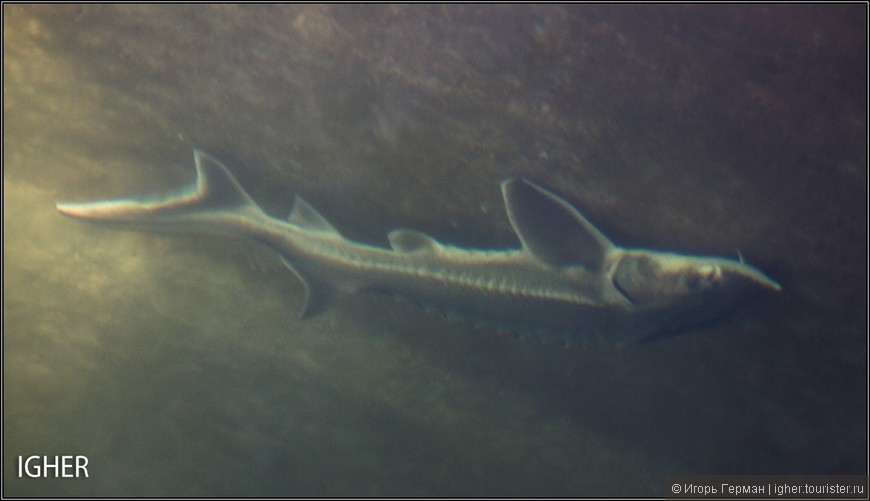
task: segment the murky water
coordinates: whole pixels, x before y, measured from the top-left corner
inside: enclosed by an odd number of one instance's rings
[[[581,495],[662,496],[666,473],[861,473],[866,471],[867,272],[866,15],[863,6],[174,6],[4,6],[4,495]],[[509,175],[525,174],[569,197],[617,243],[730,256],[737,250],[783,285],[783,293],[756,303],[725,323],[685,336],[622,349],[570,350],[472,327],[372,293],[345,297],[318,317],[297,320],[303,289],[270,252],[243,242],[120,231],[67,220],[54,211],[55,200],[86,200],[162,191],[191,181],[194,146],[224,161],[267,212],[282,215],[300,193],[349,238],[385,245],[385,232],[400,225],[428,232],[445,242],[483,247],[515,246],[496,183]],[[17,478],[18,456],[86,455],[90,477],[74,479]]]

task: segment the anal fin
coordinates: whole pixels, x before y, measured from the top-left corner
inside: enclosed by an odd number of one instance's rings
[[[293,272],[303,285],[305,293],[303,304],[298,317],[302,319],[315,315],[322,311],[332,300],[336,294],[336,290],[332,285],[318,280],[314,280],[301,274],[292,264],[282,257],[284,264]]]

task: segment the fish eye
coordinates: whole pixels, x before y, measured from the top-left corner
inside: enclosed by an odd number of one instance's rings
[[[721,269],[718,265],[706,265],[698,268],[688,275],[685,284],[688,290],[693,291],[697,291],[701,289],[711,289],[719,287],[721,283],[722,274]]]
[[[707,277],[712,287],[717,287],[721,284],[722,276],[722,272],[720,266],[714,264]]]

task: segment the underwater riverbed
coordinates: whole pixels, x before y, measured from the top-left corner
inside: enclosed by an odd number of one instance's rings
[[[663,496],[665,474],[864,474],[867,467],[866,9],[861,5],[410,6],[4,5],[4,496]],[[58,214],[53,204],[160,192],[184,185],[194,177],[193,147],[220,158],[269,214],[283,216],[301,194],[349,239],[387,246],[386,232],[399,226],[422,231],[445,243],[480,248],[516,247],[497,184],[508,176],[525,175],[564,195],[618,244],[733,257],[738,251],[784,287],[720,323],[680,337],[616,349],[569,349],[454,320],[371,292],[342,297],[319,315],[299,320],[304,289],[276,256],[254,244],[212,237],[131,232],[73,221]],[[18,478],[18,457],[84,454],[89,459],[87,479]]]

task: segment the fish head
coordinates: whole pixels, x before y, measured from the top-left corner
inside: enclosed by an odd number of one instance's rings
[[[616,264],[612,274],[613,285],[635,308],[678,311],[690,309],[702,312],[706,309],[712,317],[762,292],[781,291],[781,286],[759,270],[743,262],[719,257],[697,256],[635,249],[625,251]]]

